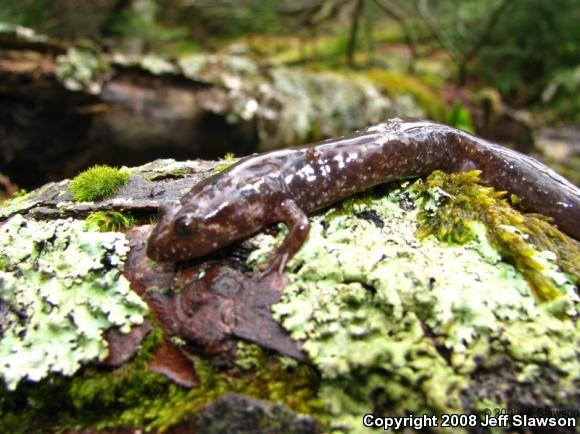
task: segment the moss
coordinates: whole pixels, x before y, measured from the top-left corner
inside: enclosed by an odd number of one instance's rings
[[[564,291],[557,302],[538,304],[526,279],[513,265],[502,261],[481,223],[473,225],[476,236],[466,237],[463,245],[441,241],[432,236],[417,238],[416,231],[424,199],[417,191],[424,183],[353,201],[348,207],[354,210],[353,216],[331,210],[312,218],[309,238],[287,267],[288,284],[279,303],[272,307],[274,316],[294,339],[302,341],[304,350],[321,373],[320,394],[333,429],[345,428],[347,432],[361,432],[360,415],[371,412],[390,415],[450,413],[464,413],[475,409],[476,403],[463,400],[465,392],[473,387],[472,378],[481,364],[493,368],[495,361],[507,357],[516,361],[514,369],[525,386],[532,366],[541,363],[555,373],[557,381],[549,387],[566,397],[580,377],[580,354],[577,328],[563,312],[576,315],[578,299],[573,292]],[[256,262],[281,240],[261,234],[260,248],[249,257],[250,264]],[[548,274],[557,272],[557,279],[566,278],[564,273],[547,269]],[[538,384],[545,380],[533,378]]]
[[[221,164],[218,165],[214,167],[214,170],[221,172],[225,170],[235,163],[235,154],[229,152],[224,155],[224,157],[219,160]]]
[[[29,192],[25,189],[18,189],[12,196],[12,198],[17,198],[22,197],[28,194]]]
[[[115,232],[132,227],[136,224],[136,220],[132,215],[115,211],[98,211],[90,214],[85,221],[88,228],[94,228],[99,231],[104,232]]]
[[[352,215],[368,208],[376,197],[372,189],[371,189],[345,199],[334,207],[330,209],[326,217],[330,219],[334,217]]]
[[[114,420],[128,404],[138,400],[137,390],[147,393],[159,392],[160,386],[169,383],[164,377],[147,372],[147,363],[163,336],[162,331],[157,327],[143,341],[138,355],[129,363],[110,372],[96,367],[86,367],[73,378],[55,375],[39,382],[21,382],[15,392],[0,388],[0,431],[5,432],[30,432],[31,425],[38,424],[37,429],[31,431],[46,432],[50,428],[63,430],[67,428],[93,426],[98,425],[107,426],[107,421]]]
[[[446,120],[447,107],[443,100],[439,97],[435,91],[419,78],[398,72],[392,71],[376,70],[372,70],[367,73],[367,77],[389,95],[399,95],[410,94],[416,99],[420,106],[426,110],[429,118],[442,121]]]
[[[259,354],[260,367],[236,374],[218,370],[205,361],[196,357],[192,358],[201,381],[200,386],[188,390],[176,385],[164,377],[147,371],[147,364],[163,335],[158,328],[145,339],[139,354],[132,361],[110,372],[95,368],[88,368],[72,379],[57,378],[33,385],[25,384],[13,393],[0,393],[0,402],[2,406],[2,416],[0,420],[0,429],[10,428],[9,432],[22,432],[29,428],[30,421],[47,420],[47,416],[53,417],[46,422],[48,426],[64,428],[78,428],[91,427],[99,429],[121,427],[139,427],[148,432],[154,430],[163,431],[187,417],[194,415],[226,392],[237,392],[264,399],[275,400],[291,407],[297,411],[310,414],[320,412],[322,408],[319,400],[315,397],[317,378],[313,369],[305,366],[289,369],[283,368],[276,358],[263,352]],[[18,402],[23,399],[37,403],[24,413],[18,411]],[[53,396],[59,396],[58,407],[54,405]]]
[[[481,366],[493,369],[495,360],[508,356],[515,364],[514,388],[530,382],[540,385],[544,380],[538,367],[549,368],[555,379],[549,387],[565,400],[580,377],[579,326],[561,312],[577,316],[577,300],[572,292],[563,291],[558,299],[538,305],[526,278],[496,250],[482,217],[468,223],[454,220],[455,213],[442,211],[468,182],[455,178],[456,191],[446,184],[418,183],[387,192],[372,191],[312,218],[309,239],[288,266],[289,283],[280,302],[273,308],[277,319],[295,339],[300,339],[320,375],[307,365],[290,366],[282,359],[253,345],[241,344],[236,367],[224,372],[197,358],[193,358],[202,386],[187,391],[161,376],[146,371],[147,363],[162,335],[159,330],[147,338],[141,351],[133,361],[113,371],[92,367],[81,368],[73,379],[54,374],[38,383],[20,382],[15,392],[0,392],[0,432],[21,432],[33,421],[59,427],[136,427],[162,430],[199,411],[227,390],[281,402],[300,412],[316,415],[331,429],[361,432],[361,415],[370,412],[393,415],[471,411],[481,405],[482,399],[493,399],[499,407],[508,404],[492,396],[478,396],[478,403],[465,401],[464,392],[474,387],[472,378]],[[456,223],[435,225],[446,235],[441,240],[420,231],[421,238],[415,233],[419,221],[422,229],[438,213]],[[277,240],[261,233],[262,247],[251,255],[252,262],[270,250]],[[566,278],[555,266],[543,271],[559,282]],[[457,202],[466,206],[471,195],[465,199]],[[483,189],[487,197],[496,193]]]
[[[179,64],[185,76],[191,79],[206,81],[231,90],[233,98],[229,107],[223,114],[229,123],[257,121],[257,134],[263,149],[270,149],[344,134],[393,116],[420,116],[423,111],[407,98],[394,101],[384,95],[362,74],[342,74],[326,71],[317,72],[280,66],[269,69],[265,82],[264,73],[254,61],[245,56],[211,55],[196,54],[179,60]]]
[[[116,193],[118,186],[128,183],[129,175],[127,171],[103,165],[96,165],[81,173],[73,179],[70,185],[70,190],[73,196],[76,201],[94,201],[111,196]]]
[[[432,234],[443,241],[464,243],[477,236],[473,228],[473,222],[480,221],[485,223],[488,236],[492,244],[504,258],[513,261],[516,266],[526,277],[534,289],[538,298],[543,301],[556,299],[568,291],[573,291],[573,284],[580,282],[580,249],[577,243],[552,226],[544,217],[532,214],[522,214],[512,208],[506,199],[506,194],[478,184],[480,171],[473,171],[448,175],[442,172],[435,172],[422,184],[416,184],[415,188],[423,199],[421,203],[419,238]],[[557,273],[559,266],[568,276]]]
[[[168,174],[178,177],[181,177],[187,175],[191,173],[191,169],[187,167],[178,167],[168,171]]]
[[[265,353],[263,349],[255,344],[248,343],[241,341],[243,342],[239,342],[236,351],[236,365],[242,369],[247,370],[254,369],[259,367],[264,358]]]
[[[0,294],[3,310],[0,326],[2,333],[0,340],[0,373],[9,390],[13,390],[23,380],[38,381],[54,373],[73,375],[84,363],[103,359],[109,354],[103,334],[107,329],[115,326],[127,333],[133,325],[142,323],[146,307],[139,297],[130,290],[128,281],[120,274],[128,249],[127,242],[123,236],[113,233],[104,234],[85,231],[82,221],[64,220],[36,222],[17,215],[6,222],[0,229]]]

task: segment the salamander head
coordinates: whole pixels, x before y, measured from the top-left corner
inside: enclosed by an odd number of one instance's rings
[[[265,210],[261,207],[251,206],[238,194],[226,194],[214,191],[210,192],[205,189],[195,193],[191,193],[181,201],[171,201],[160,207],[160,217],[159,221],[152,231],[147,244],[147,255],[157,261],[176,262],[208,254],[249,235],[260,229],[263,224]]]

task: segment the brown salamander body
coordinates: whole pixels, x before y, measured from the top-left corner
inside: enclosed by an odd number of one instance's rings
[[[270,259],[270,266],[281,269],[303,244],[309,229],[307,214],[380,183],[425,175],[437,169],[450,172],[474,169],[482,169],[482,180],[500,190],[506,190],[519,196],[525,209],[552,217],[561,230],[580,241],[580,190],[572,184],[536,160],[499,145],[491,143],[460,130],[427,121],[393,119],[349,136],[300,147],[274,151],[245,158],[223,172],[210,177],[199,183],[179,201],[166,204],[162,207],[160,220],[148,239],[147,256],[159,261],[178,261],[204,255],[258,231],[267,224],[282,221],[289,227],[289,233]]]

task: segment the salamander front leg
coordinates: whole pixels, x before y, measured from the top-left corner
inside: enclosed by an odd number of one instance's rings
[[[265,262],[266,275],[272,272],[282,273],[286,264],[295,254],[300,248],[306,239],[308,235],[310,227],[308,217],[297,205],[293,200],[285,200],[276,212],[275,215],[276,220],[282,221],[288,226],[289,230],[288,234],[280,245]]]

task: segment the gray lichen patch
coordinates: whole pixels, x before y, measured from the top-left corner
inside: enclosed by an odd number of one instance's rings
[[[100,94],[103,84],[111,72],[111,68],[107,62],[99,57],[96,49],[92,47],[80,46],[68,48],[67,53],[63,55],[58,56],[57,60],[58,66],[56,73],[57,77],[68,90],[77,91],[83,90],[92,94]]]
[[[14,214],[25,212],[47,200],[56,200],[62,187],[68,183],[68,181],[63,181],[59,183],[49,183],[31,192],[5,201],[0,204],[0,219],[4,219]]]
[[[6,23],[0,23],[0,34],[3,34],[15,36],[20,39],[32,42],[47,42],[50,40],[47,36],[36,33],[33,29],[17,25]]]
[[[97,202],[75,202],[70,191],[70,180],[64,180],[57,183],[50,183],[25,195],[0,203],[0,221],[19,213],[41,219],[60,217],[67,217],[82,218],[93,212],[100,211],[120,210],[129,212],[134,211],[153,210],[161,204],[171,200],[178,200],[197,183],[214,172],[224,162],[199,160],[179,162],[167,158],[167,160],[156,160],[145,165],[131,168],[121,168],[131,174],[128,183],[120,186],[117,192],[113,197],[103,199]]]
[[[259,72],[259,65],[251,59],[247,57],[236,55],[226,55],[204,54],[197,53],[186,56],[179,59],[178,63],[185,76],[195,80],[211,83],[219,84],[232,89],[236,89],[243,85],[242,81],[242,77],[249,79],[255,79]]]
[[[259,120],[260,134],[263,149],[279,147],[282,143],[289,146],[307,141],[336,136],[372,124],[380,122],[386,118],[400,116],[423,116],[423,111],[409,100],[400,102],[384,95],[364,77],[356,74],[340,74],[333,72],[314,72],[306,70],[278,67],[271,70],[272,79],[270,83],[263,83],[258,88],[258,104],[256,111]]]
[[[383,95],[367,81],[360,77],[349,77],[331,72],[321,73],[314,73],[302,70],[293,70],[285,68],[274,68],[272,72],[273,81],[270,89],[263,87],[265,100],[276,98],[284,101],[283,109],[279,116],[283,122],[277,136],[272,138],[272,142],[294,143],[312,138],[330,137],[342,131],[352,131],[366,124],[377,123],[394,112],[392,101]]]
[[[129,281],[120,273],[129,248],[123,234],[86,231],[84,222],[70,219],[38,222],[16,215],[0,226],[0,333],[0,373],[9,389],[13,391],[21,380],[39,381],[54,372],[72,376],[84,362],[103,360],[109,354],[103,334],[108,328],[117,327],[126,334],[133,325],[141,324],[147,311],[146,304],[129,288]]]
[[[273,307],[274,316],[295,339],[303,341],[303,348],[323,376],[321,392],[334,425],[346,427],[353,432],[361,432],[361,416],[373,410],[396,414],[446,412],[466,412],[475,408],[475,403],[465,402],[463,397],[481,363],[491,369],[500,357],[514,359],[515,375],[523,381],[543,381],[533,376],[539,366],[555,371],[559,384],[553,388],[564,394],[574,390],[573,382],[580,380],[580,334],[572,318],[578,313],[578,300],[564,274],[552,268],[546,272],[557,273],[562,285],[562,297],[550,303],[538,304],[524,276],[511,265],[504,262],[487,241],[485,231],[476,224],[473,231],[478,235],[465,245],[448,245],[430,237],[421,241],[416,238],[417,210],[404,209],[398,204],[410,201],[407,191],[400,189],[378,199],[366,199],[353,205],[353,213],[331,212],[312,218],[309,239],[288,266],[289,282],[279,303]],[[249,259],[257,259],[279,241],[262,236],[263,247]]]

